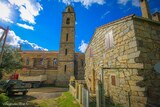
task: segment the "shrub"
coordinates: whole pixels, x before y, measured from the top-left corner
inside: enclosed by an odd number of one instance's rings
[[[9,96],[8,98],[4,93],[2,94],[0,94],[0,106],[4,105],[2,104],[8,101],[9,100]]]

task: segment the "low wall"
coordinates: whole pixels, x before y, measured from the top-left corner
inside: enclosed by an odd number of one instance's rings
[[[76,80],[74,81],[70,81],[69,87],[69,91],[80,105],[82,106],[80,107],[89,107],[89,93],[88,89],[85,88],[85,81],[83,80]]]

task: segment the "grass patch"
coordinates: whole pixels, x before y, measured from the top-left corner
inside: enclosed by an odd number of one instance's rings
[[[72,95],[68,92],[65,92],[62,94],[63,95],[55,99],[54,98],[50,99],[42,100],[38,100],[30,101],[34,104],[32,105],[37,105],[41,107],[53,107],[51,106],[60,107],[80,107],[79,103],[77,102],[76,101]]]
[[[38,105],[38,107],[40,106],[41,107],[52,107],[54,105],[56,106],[54,107],[58,107],[55,105],[57,105],[55,101],[53,100],[55,99],[47,99],[45,100],[37,100],[31,101],[31,104],[34,105]]]
[[[58,106],[59,107],[67,107],[65,106],[70,107],[80,107],[79,103],[77,102],[71,94],[72,93],[66,92],[64,92],[63,95],[55,100],[57,102]]]

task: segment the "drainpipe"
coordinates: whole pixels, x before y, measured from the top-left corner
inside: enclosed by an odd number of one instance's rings
[[[102,89],[101,91],[102,93],[102,97],[101,95],[102,101],[102,107],[106,107],[105,104],[105,96],[104,83],[104,72],[102,67],[101,72],[101,81],[102,85],[101,83],[102,87],[101,85]]]

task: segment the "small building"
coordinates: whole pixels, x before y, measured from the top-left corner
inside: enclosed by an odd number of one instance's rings
[[[160,106],[160,70],[155,68],[160,67],[160,23],[158,18],[152,20],[149,12],[149,8],[147,4],[147,0],[140,0],[142,9],[143,17],[139,17],[135,15],[131,15],[120,19],[105,25],[98,27],[95,32],[91,40],[85,53],[85,64],[86,62],[85,71],[85,79],[89,90],[93,93],[97,94],[96,90],[98,85],[98,81],[101,81],[105,91],[105,96],[109,98],[113,103],[121,104],[125,107],[142,107],[154,105],[158,107]],[[144,14],[143,12],[148,12]]]

